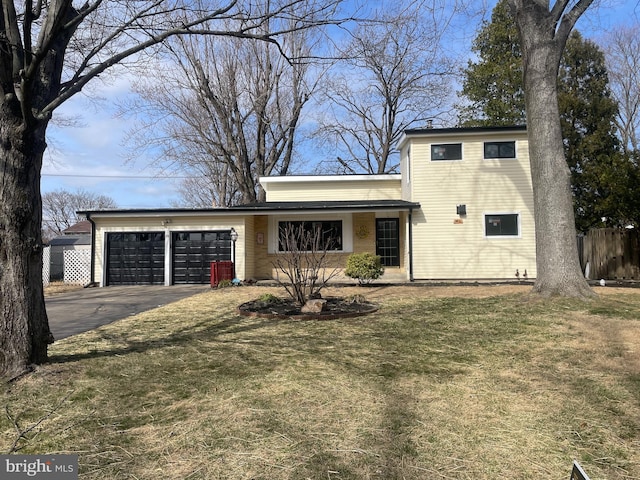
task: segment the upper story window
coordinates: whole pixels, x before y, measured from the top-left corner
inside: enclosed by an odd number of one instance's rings
[[[455,143],[453,144],[431,144],[431,161],[444,160],[462,160],[462,143]]]
[[[484,159],[512,159],[516,158],[516,154],[515,141],[502,141],[498,142],[484,142]]]
[[[512,237],[519,236],[519,214],[515,213],[508,213],[504,214],[485,214],[485,234],[487,237],[500,236],[508,236]]]

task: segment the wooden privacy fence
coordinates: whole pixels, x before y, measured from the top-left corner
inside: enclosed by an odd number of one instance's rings
[[[584,236],[578,238],[578,246],[582,268],[587,279],[640,280],[640,236],[637,229],[611,229],[595,229],[590,231]]]

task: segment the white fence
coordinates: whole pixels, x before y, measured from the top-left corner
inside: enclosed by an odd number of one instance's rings
[[[46,245],[43,250],[43,267],[42,271],[43,279],[43,284],[45,287],[49,285],[50,281],[50,265],[51,247]]]
[[[91,250],[82,249],[84,250],[66,250],[63,252],[64,256],[64,268],[63,279],[64,283],[77,284],[88,284],[90,281],[91,257]]]
[[[63,283],[78,284],[84,285],[90,283],[91,263],[91,250],[85,249],[81,250],[65,250],[63,253]],[[43,278],[43,284],[46,288],[50,283],[51,267],[51,247],[48,246],[43,249],[43,266],[42,270]]]

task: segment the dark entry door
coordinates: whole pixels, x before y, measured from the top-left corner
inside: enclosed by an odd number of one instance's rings
[[[383,266],[400,266],[399,237],[399,218],[376,218],[376,255],[381,256],[381,261]]]
[[[206,284],[210,282],[210,266],[212,261],[228,261],[232,259],[230,231],[194,231],[190,232],[174,232],[172,241],[173,247],[173,284]]]
[[[107,285],[164,285],[164,257],[165,245],[163,232],[120,232],[116,233],[107,233]]]

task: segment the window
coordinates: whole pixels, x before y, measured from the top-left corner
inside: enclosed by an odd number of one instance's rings
[[[279,233],[278,244],[278,251],[286,251],[286,246],[283,242],[287,230],[292,228],[297,243],[296,247],[300,250],[305,251],[309,251],[314,249],[313,242],[319,234],[319,244],[314,248],[317,250],[324,250],[339,251],[343,250],[342,220],[324,220],[322,221],[282,221],[278,222],[278,229]]]
[[[512,159],[516,158],[515,141],[505,141],[501,142],[484,142],[484,159],[502,159],[507,158]]]
[[[431,161],[444,160],[462,160],[462,146],[461,142],[456,144],[431,144]]]
[[[492,236],[519,236],[519,214],[485,214],[485,234],[487,237]]]

